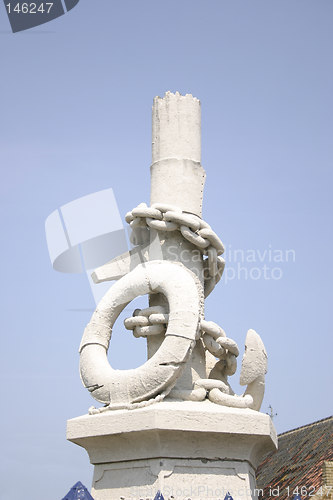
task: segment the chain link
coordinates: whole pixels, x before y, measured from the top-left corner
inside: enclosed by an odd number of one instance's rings
[[[237,368],[237,358],[239,354],[239,350],[235,341],[227,337],[224,331],[219,325],[214,322],[200,319],[200,330],[205,348],[214,356],[219,359],[220,366],[226,375],[233,375]],[[165,333],[169,318],[168,310],[163,306],[154,306],[143,309],[136,309],[131,317],[125,319],[124,323],[126,330],[132,330],[135,337],[142,337],[146,338],[154,335],[158,335]]]
[[[195,215],[184,212],[179,208],[175,206],[166,204],[154,204],[149,208],[145,203],[141,203],[138,207],[127,213],[125,217],[126,222],[130,224],[132,230],[131,239],[132,244],[137,245],[143,244],[147,242],[149,237],[149,228],[159,231],[180,231],[183,237],[199,249],[202,254],[208,257],[204,260],[205,276],[205,296],[209,295],[220,279],[224,270],[225,262],[221,256],[224,252],[224,247],[221,240],[208,224],[199,217]]]

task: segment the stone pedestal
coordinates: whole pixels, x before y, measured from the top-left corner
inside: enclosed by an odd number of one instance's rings
[[[256,498],[255,470],[263,455],[277,446],[277,440],[275,430],[269,416],[249,409],[230,408],[207,402],[187,402],[165,401],[139,409],[107,411],[101,414],[81,416],[68,421],[67,428],[67,439],[85,448],[88,452],[91,463],[95,466],[92,493],[95,500],[152,499],[159,490],[163,493],[165,500],[169,498],[198,500],[203,499],[223,499],[229,491],[234,500],[248,500]]]

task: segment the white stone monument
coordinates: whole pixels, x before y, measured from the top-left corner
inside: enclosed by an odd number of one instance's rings
[[[227,378],[236,372],[239,351],[236,343],[228,337],[220,326],[204,318],[204,299],[210,294],[221,277],[224,268],[223,243],[201,216],[205,173],[201,165],[201,134],[200,101],[190,96],[167,92],[164,98],[155,97],[153,107],[151,186],[150,207],[143,203],[126,215],[126,221],[131,225],[133,249],[99,268],[93,274],[94,281],[118,280],[101,300],[84,332],[80,348],[80,367],[82,382],[96,400],[105,405],[100,408],[91,408],[89,414],[68,421],[67,438],[86,449],[94,469],[92,495],[95,500],[152,499],[159,490],[166,499],[224,499],[228,492],[234,500],[256,498],[255,470],[263,455],[277,446],[276,434],[269,415],[259,412],[263,397],[267,358],[262,340],[254,330],[248,330],[239,383],[247,386],[243,395],[235,395]],[[147,337],[148,360],[139,368],[128,370],[115,370],[109,364],[107,356],[113,325],[121,312],[136,296],[149,294],[149,308],[134,311],[133,316],[125,320],[125,327],[137,337]]]

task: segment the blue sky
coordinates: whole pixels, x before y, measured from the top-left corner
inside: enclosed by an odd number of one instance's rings
[[[1,414],[3,491],[5,500],[18,500],[24,493],[35,500],[59,500],[78,479],[90,487],[92,472],[85,450],[65,441],[66,419],[84,414],[94,401],[81,384],[78,372],[78,345],[95,304],[85,275],[58,274],[51,267],[44,234],[45,219],[55,208],[80,197],[112,186],[122,215],[142,201],[149,202],[151,146],[151,108],[153,97],[168,90],[194,94],[202,102],[202,162],[207,174],[204,201],[204,216],[230,250],[229,268],[239,265],[232,261],[232,251],[294,250],[295,259],[280,263],[281,279],[245,279],[245,270],[235,279],[220,284],[206,302],[206,318],[218,322],[242,349],[247,328],[255,328],[262,337],[269,355],[269,370],[263,412],[270,403],[278,414],[274,421],[279,433],[332,414],[332,163],[333,3],[329,0],[212,0],[142,1],[82,0],[71,12],[47,25],[12,35],[4,6],[0,7],[1,106],[0,135],[2,258],[2,311],[1,388],[3,409]],[[120,324],[114,335],[110,357],[118,368],[134,367],[144,362],[144,344],[130,338]],[[236,391],[239,372],[231,381]],[[246,268],[263,266],[258,260]]]

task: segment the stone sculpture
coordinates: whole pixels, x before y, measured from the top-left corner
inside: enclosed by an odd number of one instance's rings
[[[131,225],[134,249],[95,270],[92,277],[96,283],[108,280],[118,280],[102,299],[85,330],[80,347],[80,369],[82,382],[96,400],[107,405],[99,409],[91,408],[90,413],[99,413],[107,410],[142,407],[164,399],[175,400],[203,401],[207,398],[214,403],[230,407],[259,410],[263,399],[267,364],[267,355],[260,336],[253,330],[247,332],[240,382],[247,387],[243,395],[235,395],[227,378],[236,372],[239,351],[236,343],[226,335],[222,328],[204,317],[204,299],[212,292],[222,275],[225,263],[221,256],[224,251],[223,243],[202,216],[202,202],[205,173],[200,163],[200,102],[190,95],[183,96],[168,92],[164,98],[155,97],[153,109],[153,161],[151,169],[151,205],[141,204],[126,215],[126,221]],[[123,308],[136,297],[149,294],[149,308],[134,311],[133,316],[125,320],[125,327],[137,337],[146,337],[148,345],[148,361],[138,368],[130,370],[114,370],[106,359],[113,325]]]
[[[82,381],[96,400],[106,405],[67,422],[67,438],[86,449],[94,469],[92,495],[96,500],[143,499],[153,500],[158,490],[166,499],[219,500],[229,494],[235,499],[256,500],[255,469],[267,452],[276,449],[277,437],[269,415],[258,412],[263,398],[267,358],[260,336],[252,330],[247,332],[240,383],[247,386],[244,395],[235,395],[229,383],[229,377],[235,373],[239,351],[237,344],[215,322],[205,320],[204,312],[205,298],[213,291],[224,270],[223,243],[202,217],[202,204],[205,173],[200,162],[200,102],[191,96],[167,93],[164,98],[155,98],[153,108],[153,136],[150,204],[141,204],[126,215],[126,221],[131,225],[133,249],[96,269],[92,276],[96,283],[109,280],[117,280],[98,305],[84,333],[80,348],[80,368]],[[114,370],[106,359],[113,326],[121,311],[137,296],[148,294],[149,304],[125,320],[125,328],[136,337],[146,337],[148,358],[142,366],[131,370]]]

